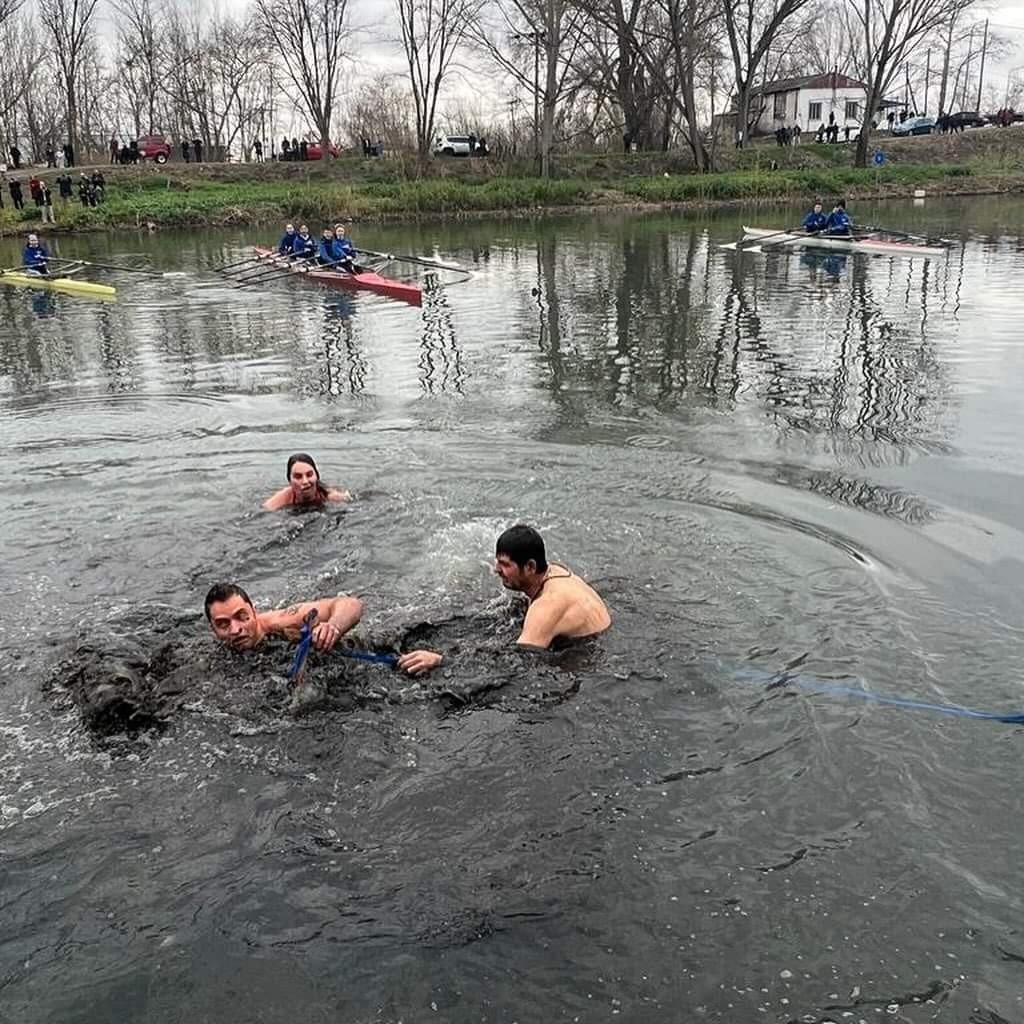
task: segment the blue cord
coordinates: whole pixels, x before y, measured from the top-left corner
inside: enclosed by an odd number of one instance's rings
[[[784,672],[774,673],[752,668],[740,668],[730,670],[735,679],[741,681],[765,685],[768,689],[788,685],[811,691],[829,693],[856,698],[880,704],[918,710],[924,710],[947,715],[995,721],[1012,724],[1024,724],[1024,712],[1006,714],[977,710],[954,704],[938,704],[913,699],[888,696],[846,685],[830,683],[815,677]],[[718,668],[727,669],[724,664],[718,663]]]
[[[335,651],[342,656],[366,662],[386,665],[390,667],[396,667],[398,660],[398,656],[389,654],[382,654],[350,649],[340,648]]]
[[[302,628],[300,637],[289,674],[289,680],[294,682],[301,676],[312,642],[312,625],[317,616],[317,611],[314,607],[305,617]]]

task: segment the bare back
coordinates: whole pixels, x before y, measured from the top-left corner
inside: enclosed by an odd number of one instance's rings
[[[563,565],[550,563],[541,591],[531,602],[518,644],[547,648],[558,637],[578,638],[595,635],[607,630],[611,624],[611,618],[605,603],[593,588]]]

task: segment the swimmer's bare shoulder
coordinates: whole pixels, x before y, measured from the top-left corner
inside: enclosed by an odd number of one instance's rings
[[[546,581],[542,592],[529,606],[517,645],[547,649],[556,638],[578,638],[596,635],[606,631],[611,626],[611,616],[604,602],[592,587],[565,567],[553,563],[554,568],[566,571],[564,575],[552,575]]]
[[[267,511],[275,511],[286,507],[292,504],[292,490],[289,485],[277,491],[269,498],[262,503],[262,508]]]

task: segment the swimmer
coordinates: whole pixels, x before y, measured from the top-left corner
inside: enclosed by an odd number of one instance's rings
[[[564,565],[547,562],[543,538],[533,527],[520,524],[508,528],[497,540],[494,573],[499,576],[505,588],[525,594],[530,602],[518,642],[519,647],[546,650],[557,638],[584,638],[604,632],[611,624],[611,617],[602,599],[589,585]],[[416,650],[402,654],[397,666],[411,675],[421,675],[442,664],[442,655],[428,650]]]
[[[219,583],[210,588],[205,600],[205,614],[214,634],[221,642],[238,651],[255,649],[267,636],[280,636],[291,641],[299,641],[305,618],[311,610],[316,609],[318,624],[313,627],[313,646],[320,651],[330,651],[341,637],[359,622],[362,614],[362,602],[357,598],[342,595],[295,604],[286,609],[258,612],[246,592],[234,583]]]
[[[264,510],[273,511],[292,506],[318,506],[328,502],[345,502],[351,499],[349,492],[325,487],[321,483],[318,469],[312,457],[304,453],[296,453],[287,460],[286,478],[289,482],[288,486],[278,491],[261,505]]]

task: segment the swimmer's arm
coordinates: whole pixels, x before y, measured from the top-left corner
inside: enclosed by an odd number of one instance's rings
[[[327,500],[333,502],[347,502],[351,500],[351,496],[350,492],[341,490],[334,488],[330,488],[327,493]]]
[[[262,508],[267,511],[275,511],[285,507],[291,504],[291,487],[284,487],[262,503]]]
[[[313,643],[317,650],[328,651],[334,647],[339,638],[347,632],[360,621],[363,609],[362,603],[358,598],[340,595],[336,597],[297,604],[285,609],[267,613],[264,623],[265,630],[293,640],[299,639],[305,619],[309,612],[315,609],[317,614],[313,630]]]
[[[526,614],[521,634],[516,642],[518,646],[546,651],[559,633],[565,613],[565,602],[552,595],[544,595],[530,605]]]

